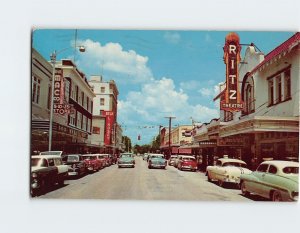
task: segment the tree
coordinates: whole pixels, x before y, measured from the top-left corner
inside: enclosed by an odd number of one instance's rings
[[[125,151],[127,152],[131,152],[132,148],[132,146],[131,139],[127,136],[122,136],[122,142],[124,143],[125,147]]]

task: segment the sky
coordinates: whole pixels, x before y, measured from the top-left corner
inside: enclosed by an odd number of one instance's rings
[[[225,82],[225,65],[223,61],[223,48],[225,41],[225,36],[231,31],[163,30],[118,30],[64,29],[34,29],[32,33],[32,45],[45,59],[50,60],[50,55],[55,49],[58,53],[57,60],[65,58],[73,59],[81,71],[86,74],[87,79],[92,75],[102,75],[105,81],[115,80],[119,91],[118,102],[118,122],[123,130],[123,135],[129,136],[134,144],[148,144],[158,133],[160,125],[168,127],[168,116],[177,117],[172,122],[172,126],[183,125],[190,125],[194,121],[203,123],[219,117],[219,103],[212,100],[219,92],[219,83]],[[240,37],[240,44],[249,44],[253,42],[260,51],[266,54],[294,34],[294,32],[282,31],[235,31]],[[83,45],[87,48],[85,54],[74,50],[75,40],[77,45]],[[242,46],[241,58],[244,56],[246,46]],[[141,136],[139,141],[137,135]]]

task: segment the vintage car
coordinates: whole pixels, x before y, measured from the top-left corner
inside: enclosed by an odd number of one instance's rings
[[[181,156],[178,163],[177,168],[180,170],[190,170],[195,172],[197,169],[197,162],[194,156]]]
[[[240,185],[243,196],[247,196],[251,193],[256,194],[265,198],[271,199],[273,201],[297,201],[299,194],[298,188],[299,178],[299,162],[285,161],[274,160],[272,161],[266,161],[261,163],[256,170],[250,174],[245,174],[241,175],[241,183]]]
[[[112,159],[110,154],[97,154],[98,159],[100,159],[102,161],[103,167],[107,167],[111,165],[112,163]]]
[[[33,196],[48,187],[57,183],[60,185],[63,185],[68,173],[68,166],[63,164],[61,157],[56,155],[38,155],[36,156],[32,156],[31,159],[31,192],[32,196]]]
[[[79,154],[70,154],[63,157],[64,164],[65,164],[69,166],[68,172],[68,176],[70,177],[75,176],[79,177],[85,174],[86,172],[86,162],[84,161],[84,157]]]
[[[170,166],[174,166],[175,162],[177,158],[177,155],[171,155],[170,159],[168,161],[168,165]]]
[[[143,160],[147,160],[148,156],[148,153],[144,153],[143,158]]]
[[[167,165],[167,163],[166,159],[165,159],[163,154],[150,154],[148,161],[148,167],[149,169],[154,168],[161,168],[165,169]]]
[[[173,166],[177,168],[179,161],[180,160],[182,156],[185,156],[183,155],[177,155],[177,156],[174,161],[174,165]],[[172,156],[172,155],[171,154],[171,156]]]
[[[102,168],[102,164],[100,160],[99,160],[95,154],[86,154],[82,155],[82,156],[86,166],[86,170],[89,172],[93,172],[98,171]]]
[[[226,158],[220,158],[216,160],[216,165],[212,166],[207,166],[206,171],[206,173],[208,181],[217,181],[220,187],[221,185],[221,187],[226,183],[233,183],[237,185],[241,184],[240,183],[240,178],[241,174],[250,174],[252,171],[247,168],[247,164],[243,161],[238,159]]]
[[[130,167],[134,168],[135,166],[135,162],[134,155],[131,153],[122,153],[119,158],[117,164],[118,164],[118,168],[125,167]]]

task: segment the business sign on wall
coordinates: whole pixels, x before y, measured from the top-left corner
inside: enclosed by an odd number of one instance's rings
[[[59,68],[56,68],[55,70],[54,85],[53,92],[54,90],[53,97],[53,112],[57,114],[63,115],[72,113],[73,107],[73,105],[67,104],[66,104],[64,100],[65,99],[64,92],[65,94],[64,88],[65,90],[65,81],[63,75],[63,70]]]
[[[105,132],[104,141],[105,145],[111,145],[112,139],[112,133],[114,129],[113,130],[114,122],[114,112],[112,111],[102,111],[103,116],[105,116]]]
[[[239,85],[238,66],[240,62],[240,52],[241,48],[238,34],[232,32],[227,35],[225,40],[224,53],[224,62],[226,65],[226,81],[225,98],[220,101],[220,109],[223,110],[232,112],[235,111],[239,111],[243,109],[243,103],[241,99],[241,95],[239,89]]]

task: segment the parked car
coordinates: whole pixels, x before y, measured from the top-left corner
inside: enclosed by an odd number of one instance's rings
[[[226,183],[233,183],[237,185],[241,184],[240,183],[240,178],[241,174],[249,174],[253,172],[247,168],[247,164],[243,161],[238,159],[226,158],[220,158],[216,160],[216,165],[212,166],[207,166],[206,170],[206,174],[208,179],[208,181],[217,181],[220,187],[221,185],[221,187]]]
[[[166,159],[165,159],[163,154],[150,154],[150,156],[148,162],[148,167],[149,169],[154,168],[161,168],[165,169],[167,165],[167,163]]]
[[[68,173],[68,166],[63,164],[62,159],[60,156],[56,155],[38,155],[36,156],[32,156],[31,159],[31,194],[34,195],[38,192],[43,190],[51,185],[58,183],[59,185],[63,185]]]
[[[65,164],[69,166],[68,172],[68,176],[70,177],[75,176],[79,177],[85,174],[86,172],[86,163],[83,156],[79,154],[68,154],[70,155],[66,155],[63,159],[64,163]]]
[[[273,201],[297,201],[299,194],[298,188],[299,189],[299,162],[285,161],[274,160],[272,161],[266,161],[261,163],[256,170],[250,174],[245,174],[241,175],[241,183],[240,187],[243,195],[246,196],[250,195],[250,193],[254,193],[258,195],[272,200]]]
[[[101,163],[101,168],[107,167],[108,166],[107,163],[107,158],[106,154],[93,154],[97,156],[97,158]]]
[[[31,159],[31,183],[30,181],[31,186],[30,191],[31,191],[31,195],[34,196],[38,195],[45,191],[46,188],[52,186],[56,184],[58,180],[58,168],[55,166],[49,166],[47,161],[44,157],[40,159]]]
[[[86,154],[82,155],[85,162],[86,168],[88,172],[92,172],[99,171],[101,169],[102,165],[100,161],[101,160],[98,160],[97,156],[93,154]]]
[[[168,165],[170,166],[174,166],[176,160],[178,156],[176,155],[171,155],[170,160],[169,158]]]
[[[190,170],[195,172],[197,169],[197,162],[194,156],[181,156],[181,157],[178,163],[178,166],[177,166],[179,170]]]
[[[179,161],[180,160],[182,156],[185,156],[183,155],[177,155],[177,156],[174,161],[174,167],[176,167],[177,169]],[[171,154],[171,156],[172,156],[172,155]]]
[[[119,158],[117,164],[118,164],[118,168],[125,167],[130,167],[134,168],[135,166],[135,162],[134,155],[131,153],[122,153]]]

